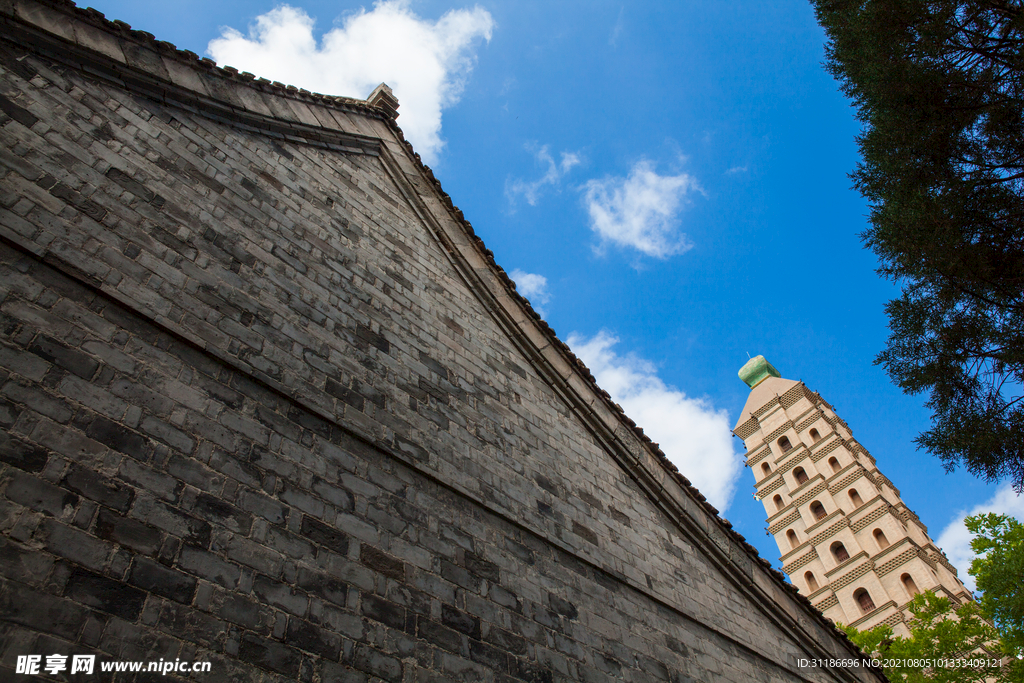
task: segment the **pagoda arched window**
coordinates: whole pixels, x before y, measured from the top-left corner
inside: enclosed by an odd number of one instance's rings
[[[796,533],[791,529],[787,531],[786,535],[791,547],[795,549],[799,544]]]
[[[831,545],[830,549],[837,562],[844,562],[851,557],[845,547],[842,543],[837,541]]]
[[[771,472],[771,468],[769,464],[768,463],[764,463],[763,462],[762,467],[763,476],[768,476]]]
[[[793,471],[793,475],[798,485],[802,484],[808,481],[809,477],[803,467],[798,467]]]
[[[841,468],[839,461],[835,457],[831,457],[828,461],[828,463],[834,473],[838,473]]]
[[[848,494],[853,505],[855,509],[860,507],[864,504],[862,499],[856,489],[850,489]]]
[[[804,578],[810,592],[818,590],[819,586],[817,581],[814,575],[810,570],[804,573]]]
[[[867,614],[875,610],[875,605],[867,590],[863,588],[859,588],[854,594],[855,599],[863,613]]]
[[[920,591],[913,579],[909,574],[905,573],[901,576],[901,581],[909,597],[912,598],[920,593]]]
[[[884,533],[881,529],[874,529],[873,534],[874,538],[880,550],[887,548],[890,544]]]
[[[777,511],[781,511],[783,509],[784,505],[783,501],[780,495],[776,494],[773,498],[774,503]]]
[[[813,443],[821,440],[821,436],[817,429],[812,428],[809,433],[810,439],[811,437]]]
[[[810,511],[815,518],[815,520],[820,520],[827,516],[827,513],[823,505],[818,501],[813,501],[810,506]]]
[[[785,453],[791,450],[793,447],[788,437],[784,436],[778,439],[777,443],[782,453]]]

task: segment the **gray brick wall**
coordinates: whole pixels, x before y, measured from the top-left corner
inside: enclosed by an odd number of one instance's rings
[[[214,680],[570,681],[852,680],[867,673],[798,670],[796,658],[851,652],[763,569],[633,441],[641,464],[630,470],[577,402],[589,389],[574,369],[560,386],[527,338],[534,323],[502,317],[492,292],[479,284],[500,279],[494,268],[461,261],[470,241],[387,121],[370,113],[274,95],[194,70],[192,86],[283,120],[317,122],[346,139],[343,149],[282,138],[156,100],[27,47],[25,24],[82,37],[109,57],[147,50],[55,5],[24,3],[4,20],[9,39],[0,45],[0,527],[0,670],[9,673],[17,654],[94,652],[111,659],[211,659]],[[678,497],[673,509],[652,493],[651,471]]]

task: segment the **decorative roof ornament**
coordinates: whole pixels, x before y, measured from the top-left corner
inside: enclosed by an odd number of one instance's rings
[[[766,360],[764,356],[759,355],[752,358],[742,366],[738,372],[738,376],[752,389],[770,376],[775,377],[781,377],[779,371]]]
[[[399,115],[397,111],[399,107],[398,99],[394,95],[392,89],[385,83],[380,83],[369,96],[366,101],[372,106],[376,107],[381,110],[392,119],[396,119]]]

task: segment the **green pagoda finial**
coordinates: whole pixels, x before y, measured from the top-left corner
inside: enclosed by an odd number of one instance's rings
[[[763,355],[758,355],[751,359],[741,367],[738,373],[739,377],[752,389],[768,377],[782,377],[777,369],[768,362]]]

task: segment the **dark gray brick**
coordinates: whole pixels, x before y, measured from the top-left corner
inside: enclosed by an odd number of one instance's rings
[[[286,644],[331,660],[337,660],[340,654],[342,642],[341,637],[303,620],[291,618],[288,623]]]
[[[198,581],[193,577],[181,573],[145,558],[136,557],[133,563],[128,578],[129,583],[143,590],[186,604],[190,603]]]
[[[154,555],[159,549],[163,541],[163,535],[159,530],[133,519],[125,517],[107,509],[101,508],[97,516],[96,527],[96,535],[102,538],[148,555]]]
[[[236,587],[240,576],[240,570],[238,566],[200,548],[186,545],[182,549],[177,563],[179,567],[190,573],[218,584],[230,589]]]
[[[369,545],[363,543],[360,547],[360,561],[368,567],[387,576],[404,581],[405,575],[405,563],[400,560]]]
[[[264,669],[295,678],[298,674],[302,657],[301,652],[295,649],[279,643],[252,635],[247,634],[243,637],[239,650],[239,658],[243,661],[252,663]]]
[[[99,366],[97,361],[81,351],[71,348],[45,335],[40,335],[27,347],[28,351],[87,380],[92,378]]]
[[[304,567],[300,567],[297,574],[296,585],[311,594],[340,606],[343,607],[347,604],[348,585],[326,573],[320,572]]]
[[[447,626],[460,632],[464,633],[472,638],[479,639],[481,631],[481,623],[479,618],[468,614],[449,605],[442,605],[442,623]]]
[[[403,668],[400,660],[394,657],[385,654],[375,649],[359,644],[354,648],[350,663],[353,667],[391,683],[396,683],[402,679]]]
[[[97,571],[102,570],[105,566],[113,548],[108,544],[98,540],[86,533],[62,524],[51,518],[44,520],[37,532],[46,547],[50,552]]]
[[[120,482],[85,467],[72,463],[63,480],[63,485],[70,490],[97,502],[121,512],[127,511],[134,498],[134,490]]]
[[[42,470],[48,460],[48,452],[43,448],[32,445],[14,436],[0,432],[0,460],[20,469],[30,472],[37,472]]]
[[[307,515],[303,515],[301,526],[301,534],[315,543],[321,545],[342,555],[347,555],[349,542],[346,535]]]
[[[89,423],[85,430],[86,435],[90,438],[101,443],[115,450],[141,460],[145,460],[150,450],[148,440],[140,434],[119,424],[100,416],[95,416]]]
[[[142,431],[185,454],[192,453],[196,442],[183,431],[153,416],[146,416],[138,426]]]
[[[258,574],[253,581],[253,593],[264,602],[275,606],[297,616],[305,616],[310,598],[305,592],[295,589],[288,585]]]
[[[44,581],[55,562],[53,558],[36,550],[31,550],[0,537],[0,576],[27,584],[36,584]]]
[[[66,509],[72,509],[78,502],[78,496],[68,491],[41,480],[30,474],[17,472],[7,486],[6,495],[10,500],[40,512],[57,517],[61,517]]]
[[[289,509],[277,501],[260,493],[248,490],[243,490],[239,494],[236,502],[239,508],[255,514],[275,524],[283,524],[287,522]]]
[[[197,519],[170,506],[163,502],[152,498],[139,496],[131,511],[132,516],[159,529],[178,537],[191,545],[203,547],[208,547],[211,539],[211,525],[207,522]]]
[[[362,594],[361,599],[361,612],[364,616],[396,629],[403,629],[406,625],[406,613],[405,608],[372,594]]]
[[[197,517],[225,527],[243,535],[247,535],[252,525],[252,515],[239,509],[232,505],[216,497],[206,493],[201,493],[190,511]]]
[[[8,583],[0,591],[0,612],[6,622],[22,625],[40,632],[53,634],[69,640],[76,640],[89,617],[89,611],[75,601],[37,592],[24,586]]]
[[[128,621],[135,621],[141,612],[146,597],[145,593],[121,582],[83,570],[76,570],[69,579],[65,592],[65,596],[77,602],[90,606]]]

